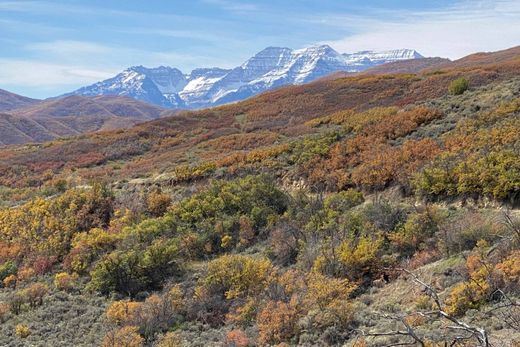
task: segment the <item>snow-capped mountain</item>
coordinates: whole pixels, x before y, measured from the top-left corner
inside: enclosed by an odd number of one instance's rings
[[[424,58],[414,50],[404,49],[380,52],[366,51],[342,55],[327,45],[320,45],[297,50],[280,47],[269,47],[261,51],[238,67],[232,69],[210,68],[199,68],[186,75],[176,68],[162,66],[155,68],[146,68],[142,66],[131,67],[114,77],[77,90],[67,95],[82,95],[86,96],[103,95],[122,95],[168,108],[202,108],[242,100],[253,95],[284,85],[306,83],[329,74],[340,71],[357,72],[385,63],[411,59]]]

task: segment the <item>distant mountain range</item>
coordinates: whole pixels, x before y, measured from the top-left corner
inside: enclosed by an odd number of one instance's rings
[[[210,68],[198,68],[186,74],[176,68],[162,66],[155,68],[148,68],[141,66],[130,67],[112,78],[79,89],[66,95],[96,96],[101,95],[113,95],[126,96],[166,108],[179,108],[190,109],[208,107],[238,101],[268,90],[286,85],[306,83],[335,72],[359,72],[382,64],[424,58],[417,51],[409,49],[403,49],[380,52],[366,51],[342,55],[327,45],[320,45],[297,50],[279,47],[269,47],[261,51],[241,65],[232,69]]]
[[[127,128],[139,123],[171,116],[184,117],[176,110],[168,109],[129,97],[116,95],[102,95],[90,96],[72,95],[44,100],[37,100],[18,95],[0,89],[0,145],[19,144],[34,142],[42,142],[58,138],[105,130]],[[520,46],[497,52],[478,53],[453,61],[440,58],[428,58],[416,59],[420,56],[414,51],[395,51],[393,56],[387,52],[378,54],[365,52],[350,55],[351,66],[366,66],[370,60],[371,64],[379,64],[357,73],[341,71],[326,75],[310,87],[290,87],[277,90],[256,99],[257,108],[265,107],[278,98],[290,95],[302,90],[313,90],[317,87],[324,88],[329,80],[355,75],[359,76],[384,74],[409,73],[427,76],[433,73],[446,79],[453,78],[451,74],[437,74],[437,72],[476,67],[486,67],[491,75],[497,73],[495,66],[500,63],[500,69],[516,71],[520,52]],[[195,76],[211,76],[210,70],[217,76],[227,70],[225,78],[213,77],[218,80],[214,85],[221,83],[230,78],[228,75],[237,74],[242,69],[241,75],[244,81],[251,78],[253,61],[257,66],[257,73],[268,70],[266,59],[263,69],[259,60],[251,58],[245,65],[233,70],[211,69],[201,69],[193,71],[190,75],[192,85],[196,85]],[[161,76],[160,71],[166,71],[170,68],[145,69],[141,67],[135,69],[149,72],[141,81],[143,85],[151,83],[157,89],[155,83],[160,83],[164,91],[169,85],[173,91],[176,79],[168,79],[167,73]],[[360,99],[367,99],[363,91],[355,88],[348,90],[347,94],[335,94],[328,97],[345,99],[342,108],[353,107],[360,104]],[[316,79],[322,72],[317,69],[303,73],[304,69],[299,67],[300,74],[293,74],[295,83],[303,83],[308,80]],[[120,81],[125,86],[131,85],[130,68],[127,72],[130,81]],[[184,93],[170,93],[183,96],[188,95],[186,86],[183,86]],[[435,91],[440,95],[448,89],[444,88]],[[395,61],[384,64],[380,64],[383,59]],[[362,54],[371,55],[370,59],[361,58]],[[264,73],[263,81],[268,80],[269,73]],[[330,66],[320,61],[319,66]],[[396,87],[395,93],[399,94],[400,87]],[[349,102],[353,97],[357,103]],[[404,57],[416,57],[408,60]],[[200,91],[203,88],[192,88]],[[347,55],[341,55],[343,60]]]

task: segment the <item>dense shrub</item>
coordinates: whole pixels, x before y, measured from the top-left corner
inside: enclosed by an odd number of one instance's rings
[[[105,253],[113,250],[116,244],[121,238],[121,234],[105,230],[100,228],[94,228],[86,232],[76,234],[72,241],[72,248],[69,253],[65,258],[63,263],[66,269],[81,274],[87,273],[92,264],[101,256]]]
[[[118,251],[109,254],[99,261],[91,273],[91,277],[90,288],[103,294],[107,295],[114,291],[128,295],[134,295],[146,288],[147,284],[146,277],[139,265],[141,258],[140,254],[135,251],[124,252]]]
[[[449,93],[453,95],[460,95],[464,93],[469,87],[469,82],[464,78],[460,78],[451,82],[448,88]]]
[[[138,332],[138,328],[133,326],[126,326],[119,329],[109,332],[105,337],[100,347],[140,347],[144,346],[144,339],[140,336]]]
[[[365,276],[373,275],[379,271],[381,264],[381,255],[383,244],[383,239],[381,238],[362,237],[357,242],[347,241],[343,242],[337,250],[340,260],[344,267],[344,270],[351,279],[359,279]]]
[[[252,296],[260,293],[265,287],[273,269],[269,260],[265,259],[255,259],[251,257],[240,255],[223,255],[209,263],[206,275],[202,280],[199,287],[199,293],[205,293],[208,295],[217,295],[222,296],[228,300],[241,297]]]
[[[137,318],[139,311],[142,307],[141,303],[128,300],[120,300],[112,303],[108,308],[106,312],[106,316],[109,321],[116,324],[121,324],[121,325],[135,322]]]
[[[30,327],[24,324],[17,324],[15,328],[15,332],[16,336],[17,336],[23,339],[23,338],[27,338],[31,333]]]
[[[259,341],[261,345],[272,345],[288,341],[298,332],[297,327],[298,313],[295,307],[290,304],[282,302],[269,301],[257,317],[257,321],[259,332]]]
[[[252,233],[257,234],[260,229],[286,210],[288,197],[275,186],[273,181],[265,176],[249,176],[242,179],[230,182],[215,182],[208,190],[183,201],[174,207],[166,217],[172,220],[172,228],[189,239],[195,239],[195,246],[185,255],[191,257],[204,254],[215,254],[232,248],[240,244],[245,220],[247,216],[250,230],[247,238],[251,241]],[[223,236],[228,240],[222,243]]]
[[[163,284],[164,280],[174,275],[180,274],[181,268],[178,258],[177,246],[172,241],[168,242],[158,240],[142,252],[135,250],[125,252],[117,251],[110,253],[98,262],[91,273],[91,277],[90,288],[106,295],[114,291],[132,296],[146,289],[158,289]]]
[[[79,232],[90,230],[91,228],[108,226],[113,210],[113,197],[111,192],[107,187],[100,185],[95,185],[90,189],[73,189],[54,199],[35,199],[15,209],[0,210],[0,240],[5,242],[19,244],[23,247],[22,254],[36,259],[33,265],[35,271],[41,273],[48,271],[55,261],[69,252],[72,238]]]
[[[7,261],[0,265],[0,281],[2,281],[2,282],[8,277],[12,275],[16,275],[18,269],[15,263],[11,261]]]
[[[166,212],[168,207],[171,205],[172,201],[171,197],[167,194],[165,194],[160,191],[155,191],[148,194],[146,201],[147,209],[150,214],[155,217],[161,216]]]

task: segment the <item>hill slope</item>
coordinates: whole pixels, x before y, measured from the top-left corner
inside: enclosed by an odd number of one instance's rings
[[[3,112],[30,105],[38,102],[40,100],[33,99],[15,94],[4,90],[0,90],[0,112]]]
[[[42,142],[51,140],[55,138],[71,136],[95,131],[127,128],[139,123],[159,118],[163,112],[172,115],[175,111],[165,111],[164,109],[128,98],[115,96],[105,96],[91,97],[72,96],[59,99],[53,99],[36,102],[24,107],[20,107],[0,116],[2,124],[0,131],[0,144],[19,144],[31,142]]]
[[[391,345],[454,346],[513,346],[520,337],[518,318],[520,246],[520,62],[515,55],[497,64],[488,57],[483,65],[412,74],[352,76],[275,90],[239,103],[151,121],[129,129],[95,133],[36,145],[10,146],[0,149],[0,245],[0,344],[7,346],[31,345],[118,346],[269,346],[283,344],[299,346],[387,346]],[[468,79],[469,87],[451,95],[447,87],[460,78]]]
[[[128,159],[128,150],[141,163],[148,162],[142,168],[147,174],[152,170],[163,170],[194,159],[202,161],[212,158],[228,155],[228,152],[217,152],[209,154],[205,151],[200,152],[189,149],[201,142],[224,137],[263,132],[273,132],[288,139],[305,134],[313,133],[313,129],[304,124],[308,120],[346,109],[365,110],[369,108],[383,106],[396,106],[401,107],[430,99],[441,97],[447,94],[447,87],[452,80],[464,75],[474,88],[491,83],[505,80],[516,76],[519,63],[514,58],[502,64],[483,65],[463,70],[450,69],[434,74],[428,73],[413,75],[381,75],[375,76],[368,74],[331,80],[319,81],[304,85],[287,87],[272,91],[239,103],[206,110],[179,113],[175,117],[161,119],[121,132],[108,133],[83,137],[77,141],[73,139],[43,148],[36,154],[20,152],[5,161],[5,165],[16,164],[25,166],[29,162],[52,161],[58,166],[73,165],[77,157],[89,152],[95,153],[103,158],[111,160],[121,157]],[[129,164],[136,176],[140,173],[140,168]]]

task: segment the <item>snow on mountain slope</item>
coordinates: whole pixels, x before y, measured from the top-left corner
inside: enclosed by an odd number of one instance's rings
[[[327,45],[322,45],[295,50],[282,47],[268,47],[234,69],[207,68],[195,69],[189,74],[183,74],[179,69],[168,67],[146,68],[142,66],[131,67],[112,78],[77,90],[67,95],[120,95],[127,96],[161,106],[173,108],[202,108],[241,100],[264,91],[285,85],[306,83],[337,71],[358,72],[384,63],[424,58],[414,50],[404,49],[379,52],[365,51],[349,54],[341,54]]]

